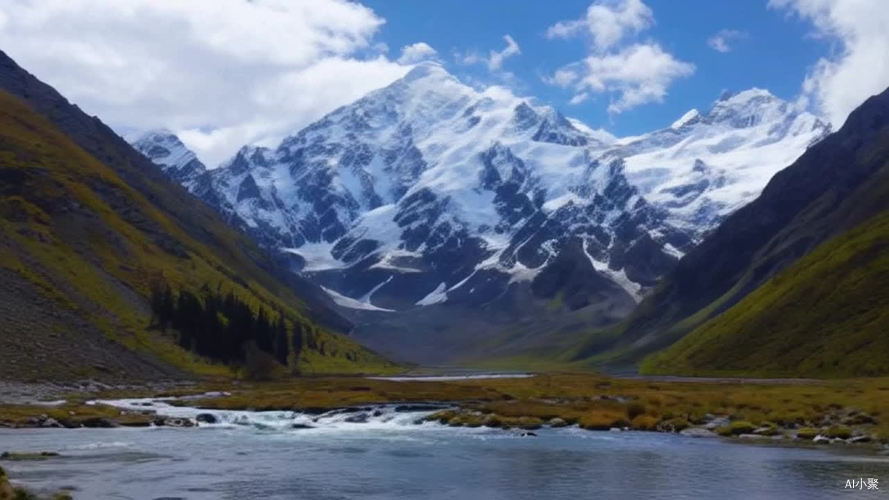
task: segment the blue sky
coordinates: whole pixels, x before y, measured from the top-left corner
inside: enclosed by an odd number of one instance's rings
[[[542,77],[550,75],[560,67],[583,58],[589,51],[589,41],[582,38],[550,40],[546,36],[547,28],[562,20],[580,18],[591,3],[587,0],[571,0],[520,2],[505,0],[450,0],[443,2],[400,0],[370,0],[363,2],[386,20],[377,37],[393,51],[420,40],[437,49],[441,60],[451,72],[466,80],[505,84],[513,88],[517,94],[534,96],[595,127],[602,127],[618,135],[634,135],[667,126],[691,108],[707,109],[723,90],[737,91],[756,86],[768,89],[781,98],[792,100],[799,95],[806,74],[819,59],[831,50],[831,41],[813,36],[812,24],[787,11],[767,7],[767,1],[647,0],[647,4],[654,13],[654,25],[635,38],[640,41],[654,41],[679,60],[694,64],[696,70],[690,77],[676,79],[669,87],[667,97],[661,102],[644,104],[618,114],[607,113],[609,93],[598,95],[578,105],[569,104],[572,91],[545,84]],[[483,53],[506,46],[502,37],[508,34],[519,44],[521,54],[504,61],[502,69],[516,75],[513,80],[505,81],[482,65],[459,65],[454,55],[474,50]],[[706,42],[722,30],[735,30],[745,34],[731,41],[728,53],[715,50]]]
[[[211,167],[228,159],[244,144],[272,146],[338,107],[351,102],[403,76],[423,53],[432,53],[463,81],[478,86],[500,84],[621,137],[668,126],[692,107],[705,111],[724,90],[737,91],[756,86],[807,107],[838,127],[862,100],[889,87],[889,0],[166,0],[0,0],[0,47],[15,60],[90,113],[97,115],[127,137],[159,127],[171,129]],[[725,29],[739,34],[719,45],[707,42]]]

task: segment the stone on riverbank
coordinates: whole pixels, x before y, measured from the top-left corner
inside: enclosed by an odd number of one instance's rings
[[[705,428],[697,427],[692,427],[681,430],[679,434],[683,436],[699,438],[706,437],[715,437],[718,435],[713,432]]]
[[[196,416],[195,419],[198,423],[215,424],[219,422],[216,416],[210,413],[201,413]]]
[[[46,451],[40,452],[11,452],[7,451],[0,454],[0,460],[18,461],[29,460],[47,460],[47,459],[60,456],[59,453]]]

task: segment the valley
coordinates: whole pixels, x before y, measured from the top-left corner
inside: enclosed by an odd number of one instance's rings
[[[434,499],[459,500],[602,498],[834,499],[850,491],[876,498],[889,473],[889,119],[888,10],[877,0],[723,2],[650,0],[488,1],[333,0],[41,1],[0,0],[0,500]]]

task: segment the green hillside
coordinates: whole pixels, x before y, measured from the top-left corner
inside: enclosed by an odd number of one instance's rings
[[[720,375],[735,374],[771,376],[865,376],[889,373],[889,210],[844,235],[819,246],[816,250],[760,287],[726,312],[708,321],[668,349],[645,359],[641,369],[646,373],[678,373],[692,375]]]
[[[282,319],[288,329],[301,331],[299,355],[289,357],[287,370],[305,373],[344,373],[392,371],[394,366],[345,337],[318,325],[312,308],[304,302],[246,238],[232,230],[196,200],[189,201],[181,191],[163,195],[165,189],[178,189],[160,179],[131,173],[141,185],[137,189],[106,164],[121,146],[96,133],[87,139],[111,157],[99,161],[24,102],[0,90],[0,281],[4,282],[0,296],[0,379],[161,378],[203,374],[230,375],[232,368],[202,358],[177,346],[176,332],[151,328],[153,314],[148,301],[154,287],[163,286],[203,297],[208,290],[231,295],[257,312]]]

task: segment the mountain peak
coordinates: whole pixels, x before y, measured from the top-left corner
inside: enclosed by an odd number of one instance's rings
[[[179,141],[178,137],[169,129],[165,127],[160,127],[158,128],[150,129],[140,134],[134,142],[139,142],[149,140],[160,140],[166,137],[172,137]]]
[[[716,101],[706,117],[706,121],[710,123],[720,123],[735,128],[746,128],[792,116],[796,114],[790,103],[778,98],[767,90],[755,87],[735,93],[725,93]]]
[[[731,93],[723,93],[717,103],[738,104],[748,102],[752,100],[768,101],[771,100],[780,100],[770,92],[770,91],[756,87],[752,87],[742,91]]]
[[[414,66],[402,79],[404,82],[410,82],[430,77],[454,79],[456,78],[452,75],[439,63],[431,61],[424,61]]]
[[[194,182],[196,178],[206,171],[206,167],[188,147],[171,130],[164,128],[148,130],[132,143],[133,147],[159,166],[166,175],[172,179],[183,184],[188,185]]]

